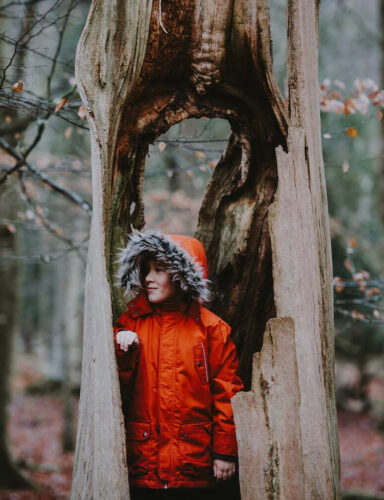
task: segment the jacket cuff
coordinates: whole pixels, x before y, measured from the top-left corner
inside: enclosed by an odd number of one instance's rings
[[[227,461],[238,463],[238,457],[236,456],[224,455],[212,452],[211,451],[211,455],[213,459],[218,459],[222,460]]]
[[[214,428],[213,435],[213,441],[212,452],[220,455],[237,456],[237,443],[235,429],[225,432],[217,428]]]

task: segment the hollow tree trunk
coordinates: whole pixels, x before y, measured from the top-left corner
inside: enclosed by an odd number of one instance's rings
[[[128,498],[124,431],[112,337],[113,316],[121,312],[123,300],[113,283],[116,249],[124,245],[126,233],[145,225],[142,191],[147,145],[173,125],[187,118],[206,116],[228,119],[233,130],[226,150],[206,189],[195,236],[201,240],[207,251],[210,274],[218,292],[211,308],[231,324],[240,356],[241,375],[249,391],[233,398],[238,439],[242,498],[338,498],[338,452],[333,381],[333,332],[330,247],[326,196],[321,152],[317,76],[317,42],[318,2],[293,0],[288,3],[288,44],[289,106],[287,111],[272,75],[269,15],[266,0],[186,1],[93,2],[78,48],[76,59],[77,81],[91,128],[94,208],[87,270],[83,368],[79,423],[72,494],[74,498]]]

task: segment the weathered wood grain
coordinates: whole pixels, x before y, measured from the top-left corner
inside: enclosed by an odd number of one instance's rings
[[[264,395],[265,406],[261,409],[254,382],[252,392],[241,395],[235,417],[240,429],[239,451],[243,496],[250,498],[247,484],[253,484],[252,474],[260,465],[258,460],[270,456],[269,462],[265,462],[263,498],[290,498],[291,491],[303,491],[303,498],[338,498],[338,455],[333,385],[333,344],[330,248],[317,97],[317,1],[288,1],[288,110],[273,79],[269,15],[267,0],[169,0],[160,6],[159,1],[94,0],[79,44],[76,59],[76,77],[81,98],[86,106],[92,141],[93,199],[94,210],[87,271],[82,388],[72,498],[129,498],[124,431],[112,338],[112,322],[125,304],[120,292],[113,286],[117,248],[123,246],[132,227],[144,228],[143,178],[148,145],[171,126],[189,117],[222,117],[230,122],[233,135],[206,189],[195,234],[207,249],[210,276],[219,291],[210,308],[231,323],[240,358],[240,370],[247,390],[263,371],[268,381],[271,352],[281,357],[280,346],[267,344],[275,335],[284,346],[280,329],[292,332],[291,317],[295,324],[298,390],[294,365],[287,381],[275,383],[272,396]],[[276,419],[280,410],[288,414],[292,411],[285,391],[301,395],[297,424]],[[255,426],[249,434],[265,443],[256,451],[257,441],[246,443],[242,438],[248,415]],[[287,367],[286,360],[282,359],[272,368],[280,375]],[[298,470],[292,471],[289,460],[294,454]],[[261,356],[253,355],[262,348],[264,330],[267,336]],[[257,422],[269,421],[268,433]],[[278,446],[270,448],[271,431]],[[252,460],[247,462],[248,445],[253,451]],[[292,444],[300,434],[300,447]],[[308,282],[303,281],[304,271],[308,272]],[[311,398],[315,393],[316,401],[311,408]],[[279,478],[278,491],[272,484]],[[315,425],[314,440],[309,438]]]

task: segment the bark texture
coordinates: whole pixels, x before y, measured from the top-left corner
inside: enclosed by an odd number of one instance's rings
[[[238,444],[241,450],[239,459],[242,499],[282,498],[295,500],[304,498],[303,456],[299,421],[300,395],[296,354],[294,321],[290,318],[279,317],[269,320],[265,334],[262,351],[254,354],[252,390],[235,396],[232,401],[235,412],[235,421]],[[257,433],[254,440],[249,438],[255,434],[255,422],[257,422]]]
[[[317,2],[292,0],[288,7],[288,44],[289,110],[285,107],[272,75],[269,15],[266,0],[184,1],[94,1],[76,55],[76,77],[91,128],[94,208],[87,272],[82,385],[72,498],[129,498],[125,453],[124,432],[112,338],[112,318],[122,310],[123,300],[113,283],[116,248],[123,246],[132,227],[142,229],[145,224],[142,190],[147,145],[173,125],[189,117],[220,117],[229,120],[232,130],[227,149],[216,168],[205,192],[195,235],[206,247],[210,274],[218,292],[211,308],[231,324],[240,356],[241,375],[249,391],[233,399],[239,432],[240,475],[243,498],[290,498],[291,487],[304,494],[299,498],[336,498],[338,494],[338,460],[333,387],[333,339],[330,250],[326,199],[321,152],[317,87]],[[264,478],[263,489],[253,490],[256,474]],[[261,349],[267,321],[278,316],[268,323],[265,345],[260,355],[252,356]],[[262,379],[272,386],[271,394],[257,382]],[[309,274],[307,283],[303,283],[302,261]],[[279,420],[279,410],[287,416],[288,423]],[[318,412],[311,407],[314,393]],[[259,436],[263,436],[263,447],[258,449]],[[299,269],[299,275],[292,276],[292,269]],[[285,398],[288,391],[295,403]],[[289,149],[287,153],[287,135],[289,126]]]

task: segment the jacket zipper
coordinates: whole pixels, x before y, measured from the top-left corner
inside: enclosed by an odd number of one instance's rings
[[[201,340],[201,343],[203,351],[204,360],[205,368],[207,383],[209,383],[209,381],[207,365],[205,350],[203,342]]]

